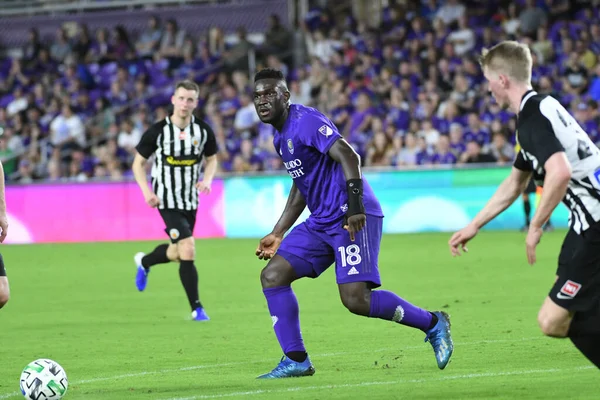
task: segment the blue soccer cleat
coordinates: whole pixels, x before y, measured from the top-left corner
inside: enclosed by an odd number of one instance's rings
[[[150,270],[143,267],[141,261],[145,254],[141,252],[134,255],[134,261],[137,267],[136,280],[136,286],[139,291],[144,291],[146,287],[147,283],[147,277]]]
[[[436,358],[439,369],[444,369],[448,363],[453,353],[453,342],[451,336],[450,328],[451,326],[449,317],[447,313],[438,311],[432,313],[438,317],[438,322],[433,328],[426,332],[425,342],[430,342],[433,348]]]
[[[200,307],[198,308],[192,312],[192,319],[195,321],[209,321],[210,319],[203,308]]]
[[[284,355],[279,363],[271,372],[258,376],[257,379],[268,379],[285,378],[294,377],[311,376],[316,372],[308,356],[304,362],[297,362],[290,359]]]

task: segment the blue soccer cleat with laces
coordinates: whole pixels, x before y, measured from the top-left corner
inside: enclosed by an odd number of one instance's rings
[[[438,320],[437,324],[431,329],[426,332],[425,342],[429,341],[433,348],[437,362],[438,367],[443,370],[449,362],[453,352],[453,342],[451,336],[450,328],[451,326],[449,317],[447,313],[438,311],[432,313],[437,316]]]
[[[297,362],[290,359],[284,355],[279,363],[271,372],[258,376],[257,379],[271,379],[295,377],[310,376],[314,375],[315,371],[309,357],[303,362]]]
[[[210,319],[203,308],[201,307],[197,307],[192,313],[192,319],[195,321],[209,321]]]
[[[137,267],[136,280],[136,286],[139,291],[144,291],[146,287],[147,283],[147,278],[150,270],[143,267],[141,259],[146,255],[141,252],[134,255],[134,261]]]

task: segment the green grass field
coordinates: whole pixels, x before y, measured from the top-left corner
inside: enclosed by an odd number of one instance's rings
[[[21,369],[36,358],[51,358],[63,365],[71,382],[65,399],[107,400],[134,399],[181,400],[227,398],[300,399],[598,399],[600,383],[598,372],[568,341],[544,338],[538,330],[536,314],[554,279],[556,259],[564,232],[545,234],[538,250],[538,265],[527,266],[523,233],[483,233],[471,244],[469,255],[453,259],[447,249],[448,234],[384,236],[380,261],[384,287],[427,309],[445,309],[452,317],[455,351],[452,361],[444,371],[438,370],[430,344],[423,342],[424,333],[388,322],[353,316],[340,304],[331,268],[320,279],[297,282],[294,287],[299,300],[304,338],[317,372],[313,377],[260,382],[254,378],[274,367],[281,356],[257,276],[264,263],[253,256],[257,240],[206,240],[198,242],[198,262],[202,299],[212,320],[207,323],[190,322],[188,306],[175,263],[154,268],[146,291],[140,294],[135,288],[132,256],[137,250],[149,251],[156,243],[87,244],[2,246],[12,290],[12,300],[0,313],[0,399],[19,399],[18,384]]]

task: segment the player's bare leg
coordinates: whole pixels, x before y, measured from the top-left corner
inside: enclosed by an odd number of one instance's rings
[[[9,287],[8,278],[5,276],[0,276],[0,308],[2,308],[9,301],[10,295],[10,291]]]
[[[373,318],[379,318],[422,330],[427,335],[425,340],[430,342],[434,350],[438,367],[443,370],[448,363],[453,352],[453,343],[450,332],[450,320],[447,314],[439,311],[431,312],[418,307],[401,298],[392,292],[384,290],[372,290],[369,281],[338,284],[341,300],[345,307],[352,313]]]
[[[177,242],[177,253],[180,264],[179,273],[181,282],[185,290],[192,312],[192,318],[196,321],[207,321],[210,319],[206,313],[199,299],[198,280],[198,273],[194,262],[195,258],[195,239],[192,237],[188,237],[182,239]]]
[[[275,255],[261,272],[260,278],[263,289],[272,288],[283,286],[290,286],[292,282],[297,279],[295,272],[291,265],[282,257],[278,255]]]
[[[155,248],[152,252],[146,255],[145,253],[139,252],[134,255],[134,262],[137,268],[136,281],[136,285],[139,291],[144,291],[146,287],[149,273],[152,266],[171,262],[179,262],[179,257],[178,248],[176,243],[169,244],[161,244]]]
[[[558,338],[562,338],[569,337],[571,341],[579,351],[600,369],[600,347],[596,344],[600,343],[600,303],[591,309],[586,311],[572,313],[552,301],[551,297],[547,297],[538,315],[538,321],[542,331],[545,335]],[[556,281],[560,277],[556,275]]]
[[[299,305],[290,284],[297,279],[297,275],[289,262],[279,255],[275,255],[261,272],[260,279],[271,316],[276,336],[285,355],[277,366],[271,372],[261,375],[258,379],[265,379],[308,376],[315,374],[315,370],[305,349],[300,329],[299,314]]]
[[[174,243],[171,243],[167,249],[167,257],[170,262],[178,262],[180,261],[178,244]]]
[[[573,316],[568,310],[554,303],[550,297],[547,296],[538,314],[538,323],[543,334],[547,336],[558,338],[566,338],[568,335],[569,329]]]
[[[538,314],[538,323],[544,335],[556,338],[564,338],[569,337],[572,342],[580,351],[586,357],[600,369],[600,347],[597,346],[600,341],[600,304],[596,307],[586,311],[573,313],[558,305],[548,296],[544,302]]]

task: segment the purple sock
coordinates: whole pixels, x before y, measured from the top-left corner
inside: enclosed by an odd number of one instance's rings
[[[424,331],[428,330],[432,320],[432,314],[428,311],[415,306],[391,292],[383,290],[375,290],[371,292],[370,309],[369,317],[393,321],[404,325],[420,329]]]
[[[296,296],[290,286],[281,286],[279,287],[263,289],[271,316],[275,333],[282,349],[285,354],[296,351],[302,352],[306,351],[304,345],[300,329],[299,314],[299,308]]]

